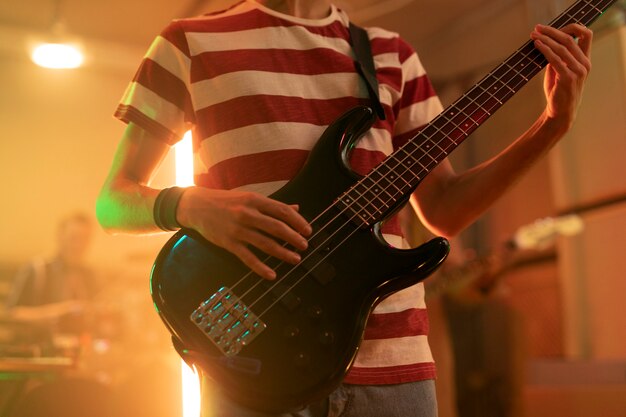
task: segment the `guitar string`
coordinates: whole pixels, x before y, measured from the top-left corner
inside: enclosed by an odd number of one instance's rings
[[[476,114],[476,110],[471,116],[467,117],[467,113],[467,109],[471,103],[460,110],[460,113],[466,116],[465,120],[456,121],[457,115],[453,112],[458,106],[455,107],[455,104],[461,102],[464,98],[475,104],[480,108],[484,108],[484,106],[476,103],[475,99],[471,98],[472,94],[478,91],[478,97],[484,94],[488,94],[497,101],[501,101],[497,94],[504,89],[498,89],[496,80],[502,82],[502,78],[509,74],[511,69],[514,69],[517,64],[521,63],[524,65],[523,61],[519,60],[513,65],[509,65],[514,59],[519,59],[520,52],[528,47],[529,41],[513,54],[502,64],[486,76],[483,81],[487,81],[492,82],[490,86],[483,88],[484,82],[478,83],[475,87],[460,98],[456,103],[449,108],[453,111],[443,113],[430,124],[435,126],[437,121],[442,120],[445,122],[442,128],[450,125],[458,130],[460,136],[467,136],[480,125],[476,120],[480,121],[484,117],[485,119],[490,116],[489,111],[487,115],[480,115],[476,118],[472,117]],[[435,166],[439,161],[431,155],[428,149],[431,144],[426,144],[426,152],[423,152],[421,157],[417,160],[412,154],[412,152],[407,151],[406,147],[415,145],[413,140],[405,147],[401,147],[396,154],[392,157],[390,162],[396,162],[396,167],[404,162],[409,158],[414,160],[412,164],[417,163],[427,172],[430,171],[428,167],[431,162],[435,162]],[[365,180],[373,178],[374,174],[380,175],[382,179],[386,180],[385,175],[378,172],[384,169],[389,169],[390,173],[394,170],[389,168],[390,163],[378,165]],[[573,5],[560,16],[567,17],[575,21],[581,22],[577,18],[572,15],[571,11],[579,6],[585,7],[581,2]],[[368,207],[373,207],[380,215],[383,212],[373,203],[375,202],[371,200],[360,206],[365,212]],[[444,154],[448,154],[447,149],[441,148],[440,144],[433,141],[432,137],[424,137],[431,143],[443,150]],[[500,77],[493,77],[494,74],[506,66],[510,68]],[[402,161],[398,162],[396,157],[400,154],[400,150],[408,155]],[[408,182],[403,176],[407,171],[399,177],[407,184],[409,188],[416,186],[416,184],[410,183],[411,179]],[[510,88],[505,81],[502,85],[513,92],[509,97],[503,96],[502,99],[505,100],[511,97],[516,91]],[[354,185],[346,194],[352,191],[358,191],[357,188],[364,183],[362,182]],[[371,198],[381,200],[388,210],[389,206],[381,199],[379,195],[374,194]],[[425,164],[421,163],[424,157],[430,157],[431,161]],[[402,194],[406,194],[404,188],[398,188],[395,184],[391,183]],[[371,187],[363,193],[359,193],[361,198],[366,198],[367,191],[371,191]],[[527,81],[529,80],[520,70],[516,73],[522,77]],[[448,134],[448,139],[451,140],[456,147],[458,144]],[[597,7],[585,1],[589,5],[594,9],[601,12]],[[435,127],[435,133],[440,133],[442,129]],[[490,91],[492,86],[496,88],[495,94]],[[381,180],[374,180],[373,186],[380,185],[377,181]],[[583,10],[582,8],[581,12],[585,13],[585,17],[590,13]],[[527,58],[529,54],[523,54],[522,59]],[[369,214],[369,218],[373,220],[374,214]],[[554,20],[555,24],[560,18],[560,17]],[[528,74],[529,78],[536,74]],[[420,180],[418,175],[414,179]],[[537,65],[540,71],[542,66]],[[392,196],[392,200],[396,197]],[[408,165],[402,164],[406,167]]]
[[[517,64],[525,65],[524,60],[533,54],[538,55],[537,57],[533,57],[530,62],[535,64],[540,71],[543,67],[535,62],[537,58],[545,63],[545,59],[536,49],[532,49],[529,53],[520,53],[530,45],[530,40],[520,48],[499,66],[491,72],[479,83],[455,102],[450,108],[452,111],[445,111],[430,124],[436,128],[434,134],[430,136],[425,135],[425,139],[434,144],[436,148],[442,149],[447,156],[449,148],[443,149],[440,145],[443,141],[437,142],[433,140],[437,133],[441,133],[442,129],[450,125],[458,132],[466,137],[479,126],[476,120],[480,120],[485,115],[481,115],[477,118],[473,117],[482,110],[485,106],[476,103],[476,99],[471,97],[478,90],[477,99],[486,93],[492,98],[502,104],[501,99],[505,101],[513,95],[508,94],[507,89],[515,95],[517,86],[511,88],[507,82],[501,80],[510,74],[512,70],[524,79],[524,83],[529,80],[527,77],[532,78],[535,74],[530,73],[526,75],[521,71],[516,70]],[[403,152],[407,155],[402,160],[398,162],[396,156],[400,154],[398,151],[392,159],[396,158],[396,166],[409,167],[418,164],[428,173],[431,162],[440,163],[437,159],[442,154],[432,157],[430,149],[423,152],[419,158],[415,158],[411,152],[404,149],[410,146],[417,146],[413,139],[409,143],[398,150]],[[593,10],[585,11],[583,1],[573,5],[554,21],[556,24],[563,16],[579,23],[586,18]],[[466,117],[456,122],[457,116],[454,111],[464,99],[470,102],[458,112]],[[472,103],[479,107],[468,116],[467,110]],[[587,1],[584,1],[587,5],[601,13],[603,11]],[[400,175],[402,177],[408,172],[414,175],[418,181],[420,175],[416,175],[409,169]],[[441,129],[436,127],[438,120],[444,120],[444,124]],[[504,69],[508,67],[500,78],[494,75]],[[447,137],[455,146],[459,144],[447,134]],[[432,161],[423,163],[424,157],[429,157]],[[583,17],[580,19],[574,15],[579,15],[579,12],[583,13]],[[500,97],[497,94],[505,90],[504,96]],[[410,164],[406,163],[407,159],[414,159]],[[580,7],[582,8],[574,13],[571,11]],[[491,83],[489,86],[483,86],[487,81]],[[496,88],[495,93],[491,93],[492,87]],[[589,21],[593,20],[596,16],[593,15]],[[503,83],[498,89],[498,82]],[[561,27],[570,22],[565,21]],[[486,117],[490,116],[488,110]],[[417,184],[410,184],[409,187],[413,186]],[[429,148],[429,143],[425,148]],[[383,165],[382,163],[376,170]]]
[[[343,214],[351,208],[349,204],[348,206],[345,206],[342,210],[341,209],[339,215]],[[246,296],[249,292],[256,288],[256,284],[247,291],[241,296],[242,298]],[[371,186],[370,186],[368,190],[365,191],[369,191],[378,185],[381,185],[377,182],[376,182]],[[358,210],[357,212],[353,212],[353,217],[358,217],[359,213]],[[279,283],[280,282],[286,278],[289,273],[286,273],[288,274],[284,276],[279,279]],[[251,275],[252,275],[252,271],[242,278],[242,280],[246,278]],[[277,268],[283,265],[285,263],[279,262],[280,263],[273,268]],[[387,177],[383,174],[379,174],[381,175],[381,179],[385,179]],[[266,262],[269,260],[273,258],[271,257],[268,257],[263,261]],[[380,170],[381,168],[380,167],[384,164],[382,164],[375,168],[376,171],[376,169]],[[439,133],[441,132],[441,128],[437,128],[436,132]],[[329,209],[337,205],[337,202],[329,207]],[[320,228],[318,233],[324,230],[324,226]],[[402,191],[402,188],[395,187],[398,191]],[[484,107],[478,104],[477,105],[480,109],[484,108]],[[433,138],[434,137],[430,137],[428,138],[432,143]],[[310,239],[314,239],[318,235],[316,234]],[[336,220],[337,216],[335,218],[331,219],[331,222]],[[439,148],[442,149],[444,153],[446,153],[446,149]],[[470,99],[471,101],[475,103],[475,99]],[[328,239],[323,243],[327,243],[330,239]],[[303,258],[303,262],[307,260],[307,258]],[[327,209],[326,211],[321,214],[327,214],[325,213],[329,210]],[[465,110],[469,107],[467,106],[462,110]],[[274,289],[273,287],[268,290],[270,291]],[[261,297],[265,296],[267,294],[262,294]],[[436,163],[436,159],[431,157]],[[235,286],[239,284],[241,282],[237,282]],[[443,127],[445,127],[445,126],[450,123],[446,123]],[[435,141],[435,145],[438,146],[438,145]],[[431,155],[426,152],[424,153],[428,154],[429,156]],[[317,220],[320,216],[314,220]],[[401,177],[402,179],[402,175],[401,173]],[[472,115],[474,114],[473,112]],[[401,160],[400,163],[402,162]],[[346,192],[347,193],[350,191]]]
[[[529,58],[531,54],[534,55],[531,60],[532,63],[537,64],[537,59],[539,63],[545,61],[545,57],[535,48],[532,49],[529,54],[522,54],[525,56],[522,58]],[[560,16],[553,21],[556,22],[563,17],[566,16],[573,20],[576,20],[577,23],[580,23],[580,19],[578,20],[572,16],[568,14],[570,10],[583,3],[583,2],[589,4],[586,0],[583,0],[582,2],[575,4],[567,10]],[[262,312],[257,316],[260,318],[265,314],[279,302],[282,297],[279,297]],[[309,275],[305,274],[296,281],[296,282],[283,293],[283,296],[292,290],[296,286],[304,279]],[[323,259],[319,260],[317,264],[308,272],[311,272],[315,268],[321,264],[324,260],[334,252],[334,249],[327,254]],[[516,89],[520,88],[526,84],[529,79],[522,77],[525,79],[519,83],[513,87]],[[339,244],[334,247],[338,248],[344,242],[352,236],[359,229],[357,228],[351,233]],[[505,64],[502,64],[495,69],[486,76],[485,80],[502,67]],[[499,105],[495,105],[488,111],[492,111],[502,105],[499,99],[495,98]],[[282,279],[282,280],[286,279],[288,275],[292,272],[298,268],[295,265]],[[503,83],[503,86],[496,90],[496,94],[500,91],[504,90],[504,87],[509,88],[509,86],[505,83]],[[511,67],[510,66],[505,75],[506,75],[513,71],[519,73],[518,71]],[[254,304],[269,293],[270,289],[260,297],[252,304]],[[496,85],[498,81],[501,81],[504,75],[496,79],[492,85]],[[521,52],[527,46],[528,42],[522,46],[517,52]],[[483,92],[490,94],[494,98],[495,96],[488,92],[489,88]],[[349,224],[349,222],[347,222],[343,225],[339,227],[342,228]],[[585,18],[590,12],[594,11],[592,10],[585,13]],[[568,22],[559,27],[562,27],[571,22]],[[513,53],[512,57],[516,55],[518,53]],[[537,74],[532,74],[531,78],[535,76]],[[475,88],[480,86],[480,82]],[[466,94],[466,95],[470,93],[474,88]],[[448,123],[447,123],[441,127],[445,127]],[[592,8],[598,9],[592,5]],[[327,243],[330,239],[330,238],[326,240]],[[404,161],[405,160],[409,157],[405,157]],[[585,12],[582,9],[581,12]],[[467,105],[464,109],[467,109]],[[339,216],[336,216],[334,220]],[[452,142],[456,145],[454,141]],[[406,172],[410,170],[404,171]]]
[[[480,109],[485,107],[475,103],[475,99],[471,98],[471,95],[477,91],[479,97],[484,94],[488,94],[496,100],[500,101],[498,93],[507,89],[511,90],[512,94],[507,98],[508,91],[502,98],[504,101],[517,92],[510,88],[506,82],[503,82],[505,88],[497,89],[495,93],[491,93],[490,91],[492,87],[497,87],[497,81],[502,82],[502,79],[509,74],[511,70],[515,70],[515,65],[522,63],[523,65],[523,60],[529,56],[528,54],[522,54],[521,60],[519,60],[513,65],[508,65],[515,59],[520,59],[519,55],[521,51],[528,47],[529,42],[527,42],[513,54],[502,64],[495,69],[484,78],[483,81],[490,81],[491,85],[483,87],[483,82],[479,83],[455,102],[450,108],[454,112],[456,103],[460,103],[464,98],[476,104]],[[469,116],[468,117],[466,111],[469,106],[469,104],[459,111],[467,117],[465,119],[457,121],[456,123],[457,115],[452,112],[444,112],[434,120],[431,124],[432,125],[436,124],[437,119],[443,119],[445,123],[443,127],[450,125],[454,128],[458,129],[458,132],[466,137],[480,125],[476,120],[479,120],[484,116],[482,115],[476,119],[472,116],[476,115],[476,111]],[[431,155],[429,149],[422,153],[421,157],[417,160],[403,145],[396,154],[400,154],[401,151],[408,155],[400,162],[396,162],[396,166],[402,165],[406,167],[408,165],[404,163],[407,159],[414,159],[414,160],[410,166],[416,163],[420,165],[426,172],[430,171],[428,167],[431,162],[439,163],[439,161]],[[574,5],[561,15],[567,17],[580,23],[577,17],[572,16],[571,10],[576,8],[576,6],[581,6],[583,2]],[[506,66],[510,69],[500,77],[493,78],[493,75]],[[375,206],[372,200],[364,205],[363,209],[373,206],[376,211],[381,212]],[[388,167],[381,164],[372,171],[372,174],[378,173],[377,170],[387,169]],[[437,147],[441,148],[438,143],[432,141],[432,136],[425,138]],[[517,71],[517,74],[523,77],[527,81],[529,80],[523,73],[522,71]],[[430,157],[431,161],[423,165],[422,161],[426,157]],[[601,10],[586,1],[583,1],[596,10],[601,12]],[[584,9],[579,11],[585,14],[583,18],[586,18],[589,13],[589,11],[585,13]],[[407,146],[415,146],[413,139]],[[455,145],[459,145],[454,140],[448,136],[448,137]],[[436,128],[435,133],[440,133],[441,129]],[[528,78],[533,76],[536,74],[528,74]],[[417,184],[408,184],[410,188]],[[447,149],[443,149],[444,153],[447,155]],[[394,187],[398,190],[404,192],[404,190]],[[420,180],[419,175],[414,179]],[[557,23],[560,17],[554,20]],[[375,195],[374,198],[381,198]],[[540,71],[542,67],[538,66]],[[384,177],[384,174],[378,174],[380,175]],[[360,184],[356,184],[355,188],[359,185]],[[426,145],[427,149],[430,145]],[[365,197],[362,193],[361,197]],[[373,218],[373,215],[368,216]],[[490,116],[489,113],[486,117]],[[479,88],[483,91],[478,90]]]
[[[292,271],[290,271],[278,280],[277,281],[274,286],[270,287],[267,291],[258,298],[257,301],[262,298],[266,296],[269,292],[273,290],[277,284],[285,280],[288,276],[293,270],[292,268]],[[543,55],[539,54],[539,56],[533,58],[531,62],[534,62],[536,58],[542,59]],[[511,72],[511,71],[515,71],[517,72],[515,69],[511,68],[505,73],[505,75]],[[449,124],[453,122],[451,121],[447,121],[447,123],[442,126],[442,128],[447,126]],[[285,262],[281,262],[274,268],[277,268],[281,266]],[[472,91],[476,89],[477,86],[469,92],[464,96],[468,96]],[[495,97],[495,95],[488,92],[489,91],[484,91],[484,93],[488,93],[489,94],[493,97]],[[567,15],[567,14],[570,10],[568,9],[563,15],[563,16]],[[523,47],[518,50],[518,52],[522,50],[522,49],[527,46],[525,44]],[[523,76],[524,80],[523,84],[527,81],[526,77]],[[324,243],[328,242],[332,236],[331,235]],[[437,128],[437,132],[441,132],[441,128]],[[323,262],[323,259],[317,263],[316,266],[320,264],[319,263]],[[501,77],[496,79],[496,81],[501,81]],[[428,139],[432,141],[433,137],[432,136],[428,138]],[[495,72],[495,70],[487,76],[488,77]],[[494,106],[494,107],[489,109],[489,111],[492,111],[492,109],[498,106]],[[576,5],[574,5],[569,9],[573,9]],[[269,258],[266,258],[265,262],[269,259],[272,257],[267,257]],[[469,107],[467,106],[462,110],[465,110]],[[524,58],[528,58],[528,55],[525,55]],[[338,216],[331,220],[334,221]],[[483,107],[479,105],[479,109]],[[496,69],[500,69],[501,67],[500,66]],[[496,96],[496,100],[499,101],[499,100]],[[246,295],[249,291],[246,294],[242,295],[242,297]],[[473,116],[476,111],[471,115]],[[404,160],[408,159],[407,158],[406,156]],[[493,86],[496,83],[492,83]],[[501,91],[503,89],[501,89],[497,91]],[[558,19],[554,21],[558,21],[559,17]],[[471,99],[469,99],[473,101],[475,100]],[[452,142],[456,145],[454,141]],[[371,189],[373,187],[370,187],[370,191]],[[250,289],[251,291],[254,287]],[[279,298],[277,301],[281,300]],[[326,254],[327,256],[330,254]],[[305,257],[305,259],[303,261],[307,259]],[[319,230],[323,230],[323,227],[322,229]],[[518,74],[520,74],[519,71]],[[446,150],[443,151],[446,152]],[[518,87],[517,85],[516,88]],[[376,185],[375,183],[374,186]],[[333,206],[335,205],[334,203]]]
[[[335,251],[333,250],[324,254],[326,255],[314,265],[307,273],[302,276],[290,287],[261,313],[256,317],[260,318],[277,303],[289,292],[305,278],[329,256]],[[271,292],[281,283],[289,277],[291,273],[298,269],[298,265],[288,265],[293,267],[285,275],[275,280],[270,288],[269,288],[247,307],[250,308],[259,301],[267,296]],[[349,222],[343,224],[320,245],[306,257],[300,261],[301,263],[309,259],[312,254],[317,252],[319,248],[323,247],[338,233],[346,226],[353,222],[354,218],[359,216],[358,212],[353,212],[353,215]],[[464,98],[469,98],[469,100],[479,107],[471,113],[470,117],[466,118],[465,122],[469,120],[476,123],[472,117],[477,111],[484,110],[484,107],[475,103],[475,99],[468,97],[471,93],[481,86],[481,83],[479,83],[460,98],[457,102],[459,102]],[[330,225],[350,208],[350,206],[344,206],[334,218],[319,229],[317,233],[310,238],[311,240],[318,236],[326,227]],[[428,125],[432,126],[436,120],[442,117],[445,119],[446,123],[440,128],[436,126],[436,133],[442,133],[442,129],[451,124],[453,124],[460,129],[453,121],[443,117],[446,113],[443,113]],[[570,10],[583,3],[590,4],[585,0],[581,2],[573,5],[554,21],[555,23],[561,18],[565,16],[575,20],[572,16],[568,14]],[[424,170],[428,173],[428,167],[429,163],[424,166],[419,162],[424,156],[428,156],[437,164],[440,162],[432,158],[428,151],[424,151],[420,159],[414,161],[421,165]],[[312,225],[324,215],[328,213],[330,209],[337,206],[338,199],[314,219],[311,223]],[[497,103],[501,105],[500,100],[494,95],[503,90],[501,86],[495,93],[489,93],[488,89],[480,93],[479,97],[485,93],[496,99]],[[501,81],[503,77],[511,72],[516,72],[519,76],[522,73],[513,68],[510,67],[503,76],[495,79],[493,85],[499,81]],[[264,281],[260,280],[243,294],[239,297],[242,299]],[[251,271],[245,275],[236,283],[232,287],[233,289],[243,282],[243,281],[255,273]],[[441,141],[433,143],[442,150],[444,155],[448,155],[449,146],[444,149],[439,146]],[[356,232],[359,229],[357,228],[345,238],[336,247],[340,246]],[[504,65],[508,60],[495,69],[485,77],[485,81],[494,73]],[[403,160],[399,161],[400,164],[410,158],[415,158],[408,152],[407,155]],[[542,59],[544,55],[540,54],[537,56],[532,58],[531,62],[534,63],[537,58]],[[512,56],[513,57],[527,46],[525,43],[521,48],[516,51]],[[458,144],[444,133],[444,139],[448,139],[452,141],[455,146],[453,148]],[[499,107],[499,105],[495,105],[486,111],[490,115],[489,111],[493,111],[493,109]],[[273,268],[278,268],[286,263],[281,261]],[[365,191],[366,192],[380,184],[375,183]],[[419,132],[409,143],[413,143],[416,138],[420,136]],[[525,80],[519,83],[523,85],[529,80],[522,75]],[[426,139],[432,142],[434,137],[434,136],[426,137]],[[381,164],[375,168],[373,172],[380,168],[385,164]],[[266,262],[274,257],[269,256],[263,261]],[[357,184],[343,194],[344,195],[361,182],[360,180]],[[469,105],[460,110],[463,111],[469,108]],[[412,172],[408,168],[402,175],[407,172]],[[369,178],[371,174],[369,174],[364,178]],[[509,88],[505,82],[504,87]],[[527,54],[522,58],[528,58]],[[592,7],[598,10],[593,4]],[[442,153],[436,156],[441,157]],[[536,52],[534,49],[531,53]],[[514,87],[518,88],[519,84]],[[537,74],[532,74],[531,77],[535,75]],[[402,150],[404,146],[399,149]],[[420,147],[418,144],[418,150]],[[397,154],[398,152],[393,153]]]

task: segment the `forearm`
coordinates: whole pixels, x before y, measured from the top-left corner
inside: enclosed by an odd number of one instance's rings
[[[168,145],[152,136],[146,131],[131,123],[126,130],[117,150],[111,169],[99,195],[96,205],[96,212],[98,220],[104,229],[110,232],[151,233],[160,231],[153,220],[153,209],[155,200],[160,190],[153,188],[149,186],[152,177],[169,149]]]
[[[432,178],[427,177],[414,194],[421,220],[435,233],[449,237],[456,235],[482,215],[486,210],[510,188],[521,179],[526,172],[551,149],[565,133],[568,127],[565,123],[548,118],[544,113],[529,129],[508,147],[496,156],[485,162],[463,173],[456,174],[452,171]]]
[[[418,212],[426,225],[434,232],[446,236],[453,236],[470,224],[482,214],[507,190],[514,184],[543,156],[551,149],[572,125],[580,102],[585,81],[591,68],[590,56],[592,32],[581,25],[570,24],[560,30],[546,26],[537,25],[531,35],[536,47],[546,58],[549,64],[544,78],[544,90],[547,101],[546,107],[540,118],[514,143],[494,158],[460,175],[456,175],[447,161],[433,170],[416,191],[415,196]]]
[[[139,184],[131,180],[118,179],[111,183],[105,184],[98,198],[96,205],[96,214],[99,222],[103,228],[109,232],[117,233],[121,232],[130,233],[154,233],[162,231],[156,225],[153,218],[153,212],[154,202],[159,191],[146,185]]]

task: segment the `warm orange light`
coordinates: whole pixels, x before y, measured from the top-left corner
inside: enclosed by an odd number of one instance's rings
[[[70,44],[54,43],[45,43],[37,46],[32,50],[31,58],[36,64],[42,67],[54,69],[65,69],[76,68],[82,65],[84,58],[82,53],[78,47]]]
[[[183,417],[199,417],[201,400],[200,397],[200,387],[198,375],[183,361],[181,361],[182,391],[182,399]],[[184,187],[193,185],[193,152],[191,132],[186,132],[182,140],[175,145],[175,157],[176,185]]]
[[[187,131],[182,140],[175,145],[175,156],[176,178],[176,185],[183,187],[194,185],[193,171],[193,150],[191,132]]]
[[[200,406],[201,402],[200,395],[200,387],[199,378],[196,372],[192,369],[183,361],[181,361],[182,386],[183,412],[183,417],[200,417]]]

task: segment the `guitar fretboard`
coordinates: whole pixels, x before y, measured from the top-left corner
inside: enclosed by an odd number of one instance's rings
[[[422,179],[508,100],[547,65],[547,60],[534,46],[533,42],[529,40],[521,47],[427,125],[413,138],[389,156],[369,174],[340,196],[337,203],[360,227],[367,227],[380,220],[393,208],[414,190]],[[617,0],[579,0],[549,24],[553,27],[562,28],[571,23],[577,23],[588,26]]]

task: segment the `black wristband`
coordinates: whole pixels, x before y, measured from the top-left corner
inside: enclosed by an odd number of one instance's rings
[[[182,227],[176,218],[177,208],[185,188],[179,187],[169,187],[160,191],[155,201],[153,212],[154,221],[159,228],[166,231],[174,231],[179,229]]]

